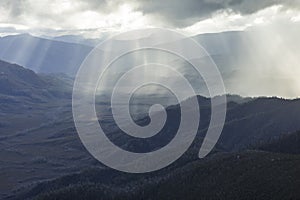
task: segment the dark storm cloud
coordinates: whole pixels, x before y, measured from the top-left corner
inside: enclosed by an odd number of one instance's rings
[[[137,9],[143,11],[143,14],[154,15],[161,19],[166,21],[174,26],[184,27],[192,24],[202,19],[209,18],[213,14],[218,11],[227,10],[225,11],[239,13],[243,15],[251,14],[268,7],[275,5],[283,5],[284,8],[300,8],[300,0],[162,0],[140,0],[136,1],[138,6]]]

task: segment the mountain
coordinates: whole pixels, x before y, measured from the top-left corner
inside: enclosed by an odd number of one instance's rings
[[[65,176],[55,180],[43,182],[25,193],[21,193],[16,199],[22,199],[31,198],[47,200],[56,199],[72,200],[80,199],[84,200],[93,199],[147,199],[203,199],[281,199],[299,199],[300,193],[297,187],[300,183],[299,179],[300,171],[299,167],[300,162],[299,158],[299,154],[293,155],[285,154],[286,152],[281,152],[275,153],[271,151],[267,152],[253,150],[235,153],[216,153],[201,160],[190,161],[182,165],[174,165],[155,173],[138,175],[122,173],[111,170],[106,170],[97,168],[93,168],[76,174]],[[272,144],[276,147],[278,143],[281,143],[281,138]],[[299,139],[296,145],[300,146]],[[290,135],[285,138],[293,137]]]
[[[0,38],[0,59],[26,67],[36,72],[51,73],[64,73],[73,76],[75,75],[79,67],[84,59],[91,50],[91,47],[79,44],[75,44],[63,42],[56,41],[35,37],[28,34],[23,34],[21,35],[16,35],[8,36]]]
[[[62,95],[67,95],[68,92],[70,97],[70,94],[72,84],[72,80],[68,78],[63,79],[53,75],[38,75],[33,71],[29,69],[24,68],[16,64],[13,64],[0,60],[0,94],[3,98],[4,95],[8,96],[21,97],[38,98],[43,99],[50,98],[58,98]]]
[[[66,175],[76,173],[91,167],[100,168],[101,172],[94,175],[98,180],[114,180],[111,176],[116,177],[127,183],[128,179],[102,165],[91,156],[85,149],[77,135],[72,116],[71,94],[72,90],[72,79],[62,74],[39,74],[20,66],[1,61],[0,65],[1,79],[4,83],[0,85],[0,165],[1,169],[0,194],[1,198],[18,196],[19,192],[27,193],[39,182],[54,179]],[[234,158],[239,152],[244,158],[249,158],[247,171],[251,171],[251,167],[258,168],[264,160],[253,161],[259,158],[265,159],[269,158],[275,159],[278,154],[264,152],[260,153],[249,153],[243,151],[259,144],[265,144],[280,138],[284,138],[286,134],[300,130],[300,99],[289,100],[274,97],[246,98],[229,94],[226,122],[221,136],[211,156],[219,154],[221,160],[228,155],[229,163],[234,162]],[[123,133],[114,123],[109,104],[105,101],[96,101],[96,110],[100,113],[99,122],[107,134],[111,141],[125,149],[139,152],[143,152],[164,146],[173,138],[179,123],[179,105],[174,105],[167,108],[168,119],[163,130],[154,137],[148,140],[133,138]],[[167,169],[172,171],[198,161],[197,155],[208,125],[210,117],[210,98],[197,96],[201,111],[200,127],[196,138],[193,144],[183,157]],[[221,172],[215,168],[214,174],[222,173],[227,168],[217,159],[206,166],[212,169],[214,165],[222,167]],[[135,120],[138,124],[143,125],[149,123],[149,118],[144,116]],[[291,160],[290,163],[296,164],[293,156],[282,155],[281,160]],[[298,145],[288,142],[284,146],[288,145],[292,148],[286,153],[293,152]],[[76,179],[67,179],[66,183],[77,185]],[[146,106],[138,104],[145,101],[139,97],[134,106]],[[280,162],[277,167],[285,170],[285,165]],[[44,190],[38,190],[35,195],[50,191]],[[136,182],[127,187],[137,188]],[[271,179],[278,180],[266,175],[266,180]],[[254,174],[247,174],[246,179],[250,178]],[[271,151],[271,147],[266,147],[265,151]],[[292,171],[287,177],[295,176]],[[151,102],[151,96],[147,96],[148,102]],[[241,171],[233,173],[242,176]],[[158,175],[165,173],[167,171],[160,171]],[[107,188],[104,181],[100,184]],[[266,161],[264,167],[270,166]],[[276,167],[273,172],[279,173]],[[92,186],[84,186],[93,190]],[[156,102],[162,97],[157,96]],[[199,171],[200,175],[206,171]],[[245,167],[242,162],[240,167]],[[52,190],[58,193],[57,189]],[[282,148],[278,148],[280,153]],[[206,158],[210,160],[210,156]],[[281,183],[277,185],[281,187]]]
[[[3,61],[0,61],[0,92],[1,94],[12,95],[30,95],[35,94],[38,92],[35,90],[41,90],[45,87],[45,82],[41,79],[32,71],[24,68],[15,64],[11,64]]]

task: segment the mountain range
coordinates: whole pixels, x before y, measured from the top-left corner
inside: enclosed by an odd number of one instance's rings
[[[300,107],[300,99],[289,100],[275,97],[243,98],[239,96],[228,95],[228,108],[226,122],[221,137],[211,155],[204,159],[198,160],[197,153],[205,135],[210,117],[210,98],[199,96],[192,98],[197,98],[201,109],[201,116],[200,125],[196,139],[184,156],[166,169],[147,175],[130,175],[117,172],[104,166],[92,157],[84,148],[76,132],[73,120],[71,106],[72,78],[60,74],[39,74],[15,64],[0,61],[0,81],[4,83],[0,85],[0,130],[1,134],[0,141],[1,173],[0,190],[1,198],[10,199],[31,199],[35,198],[44,199],[87,199],[91,197],[107,199],[137,199],[157,199],[180,198],[184,196],[188,199],[198,197],[218,199],[224,197],[235,199],[244,199],[252,197],[272,199],[296,199],[300,197],[294,186],[299,184],[299,151]],[[101,111],[102,117],[99,122],[107,132],[107,136],[116,144],[127,150],[142,152],[161,147],[167,144],[172,138],[172,134],[164,134],[175,132],[178,125],[178,113],[180,105],[167,106],[168,121],[162,131],[157,135],[162,137],[148,140],[142,140],[126,136],[114,123],[109,105],[104,102],[97,102],[97,111]],[[140,125],[147,124],[150,119],[146,116],[135,120]]]
[[[243,96],[278,96],[288,98],[297,98],[299,81],[296,73],[290,73],[290,71],[297,71],[297,62],[300,51],[299,46],[292,39],[297,35],[297,31],[292,31],[288,35],[284,34],[284,30],[276,32],[276,36],[277,40],[271,41],[268,36],[268,30],[254,30],[194,35],[190,38],[196,41],[205,49],[216,64],[220,71],[224,81],[226,92],[230,94],[237,94]],[[57,38],[41,38],[25,34],[20,35],[13,35],[0,38],[0,59],[12,63],[18,64],[39,73],[63,73],[69,76],[74,77],[85,58],[97,44],[104,40],[92,40],[84,39],[79,36],[68,36]],[[100,60],[112,51],[117,51],[120,49],[125,49],[133,45],[143,44],[151,42],[153,37],[159,36],[150,34],[135,41],[125,38],[112,40],[113,47],[108,47],[101,50]],[[179,60],[173,60],[166,64],[181,66],[181,70],[184,75],[192,80],[199,78],[186,69],[191,68]],[[142,55],[138,54],[135,59],[129,58],[123,60],[119,65],[133,65],[145,62]],[[207,90],[198,84],[198,82],[193,84],[199,87],[199,94],[207,96]],[[197,60],[198,63],[206,66],[210,58],[202,58]],[[155,44],[159,47],[171,45],[173,41],[168,41],[170,42]],[[184,46],[186,38],[175,42]],[[157,56],[149,54],[149,58]],[[122,73],[118,71],[116,73]]]

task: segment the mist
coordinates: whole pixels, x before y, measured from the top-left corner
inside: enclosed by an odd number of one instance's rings
[[[235,84],[233,85],[228,85],[228,92],[240,94],[244,96],[278,96],[286,98],[294,98],[299,97],[300,83],[299,77],[300,73],[299,59],[300,51],[300,45],[297,39],[300,27],[295,25],[295,27],[270,26],[254,30],[247,30],[245,40],[243,45],[246,45],[236,59],[237,67],[232,80]]]

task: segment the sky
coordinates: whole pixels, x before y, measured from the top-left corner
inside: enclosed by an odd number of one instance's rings
[[[149,27],[157,27],[173,29],[189,35],[193,35],[204,33],[220,32],[238,30],[244,30],[258,27],[275,25],[285,27],[299,25],[300,21],[300,0],[195,0],[117,0],[0,0],[0,36],[21,33],[28,33],[39,36],[81,35],[87,38],[100,38],[112,33]]]

